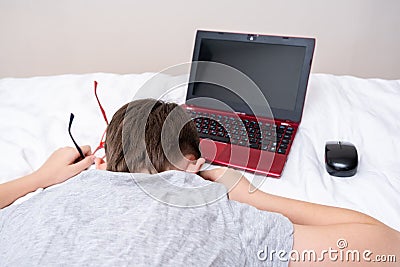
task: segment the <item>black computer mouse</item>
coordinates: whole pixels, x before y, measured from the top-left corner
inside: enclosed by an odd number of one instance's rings
[[[348,177],[352,176],[356,173],[358,164],[358,156],[356,147],[352,143],[348,142],[336,141],[330,141],[326,142],[325,149],[325,163],[327,171],[330,175],[341,177]]]

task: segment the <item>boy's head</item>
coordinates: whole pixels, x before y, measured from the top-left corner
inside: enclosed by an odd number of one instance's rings
[[[201,155],[199,149],[199,139],[195,125],[183,109],[175,103],[167,103],[159,100],[149,99],[143,99],[130,102],[121,107],[114,115],[107,129],[105,145],[106,161],[106,169],[110,171],[121,172],[143,172],[156,173],[172,169],[189,170],[196,171],[199,164],[198,160]]]

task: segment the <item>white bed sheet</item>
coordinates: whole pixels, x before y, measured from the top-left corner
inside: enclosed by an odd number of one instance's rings
[[[262,186],[261,190],[284,196],[318,203],[350,208],[366,213],[382,221],[395,229],[400,230],[400,118],[400,80],[394,81],[375,79],[364,79],[348,76],[338,76],[323,74],[312,74],[309,83],[303,118],[281,179],[268,178]],[[101,73],[79,75],[67,75],[26,78],[8,78],[0,79],[0,145],[1,149],[0,172],[0,183],[26,174],[38,168],[55,148],[63,146],[73,146],[67,131],[70,112],[76,115],[72,129],[73,135],[80,145],[89,144],[95,149],[106,126],[99,109],[93,93],[93,80],[99,81],[98,93],[110,120],[115,111],[125,103],[131,100],[139,88],[155,74],[151,73],[122,75]],[[325,170],[324,159],[324,145],[327,140],[343,140],[353,142],[358,149],[360,161],[357,174],[350,178],[340,178],[329,176]],[[155,97],[167,87],[168,79],[158,80],[153,92],[147,91],[141,97]],[[166,98],[180,103],[184,102],[185,90],[176,90]],[[28,199],[30,195],[19,200]]]

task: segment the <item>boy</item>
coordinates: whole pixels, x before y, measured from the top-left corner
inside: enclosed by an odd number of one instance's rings
[[[365,249],[376,255],[394,255],[400,259],[400,233],[368,216],[354,211],[308,203],[275,196],[258,191],[249,194],[249,182],[236,171],[225,167],[198,173],[205,179],[193,174],[199,172],[204,160],[200,158],[199,141],[195,128],[181,108],[175,104],[147,99],[131,102],[116,112],[107,130],[105,147],[106,161],[96,159],[96,167],[107,171],[87,171],[66,182],[62,187],[51,188],[16,207],[10,207],[0,212],[0,239],[2,243],[0,253],[6,265],[122,265],[196,265],[235,266],[239,265],[286,266],[366,266],[380,265],[369,253],[365,259]],[[331,258],[346,249],[361,252],[361,260],[347,261],[341,257]],[[203,192],[199,194],[179,194],[188,187],[206,187],[212,198]],[[209,201],[224,189],[220,184],[230,189],[229,196]],[[291,253],[292,248],[300,254],[306,250],[310,258],[296,257],[297,253]],[[166,184],[175,184],[174,190],[163,190]]]

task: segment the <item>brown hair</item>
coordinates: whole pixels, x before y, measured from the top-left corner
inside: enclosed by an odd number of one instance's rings
[[[182,155],[176,152],[176,141],[178,140],[179,146],[179,150],[183,155],[192,154],[198,159],[201,155],[199,149],[199,139],[196,128],[193,122],[183,109],[175,103],[167,103],[159,100],[149,99],[143,99],[130,102],[121,107],[114,115],[107,129],[105,145],[105,150],[107,161],[107,170],[118,172],[140,172],[145,169],[151,173],[161,172],[166,170],[173,165],[171,162],[176,162]]]

